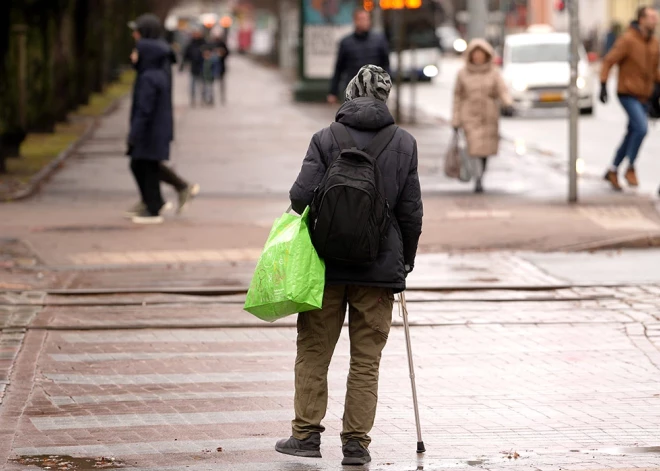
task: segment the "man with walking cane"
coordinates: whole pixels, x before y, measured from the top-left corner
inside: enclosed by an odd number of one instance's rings
[[[379,362],[391,328],[394,295],[405,291],[407,275],[413,268],[422,225],[423,210],[418,172],[417,145],[412,135],[396,126],[386,104],[391,88],[391,77],[380,67],[369,65],[361,68],[346,88],[346,101],[336,114],[336,122],[313,136],[300,173],[290,192],[293,210],[301,214],[309,205],[311,234],[315,248],[326,264],[326,284],[322,309],[298,314],[297,356],[295,366],[295,417],[292,423],[292,437],[277,442],[276,451],[294,456],[320,458],[321,433],[325,430],[321,423],[326,413],[328,397],[327,372],[348,308],[351,355],[341,437],[345,465],[361,465],[372,461],[368,449],[377,406]]]

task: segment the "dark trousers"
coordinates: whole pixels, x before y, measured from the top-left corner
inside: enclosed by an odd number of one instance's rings
[[[160,189],[160,162],[151,160],[131,159],[130,167],[134,176],[140,192],[142,200],[146,207],[148,212],[153,216],[158,215],[164,203]]]
[[[169,185],[173,187],[178,191],[183,191],[188,187],[188,183],[184,180],[177,174],[168,166],[163,162],[159,162],[159,173],[158,173],[160,181]]]

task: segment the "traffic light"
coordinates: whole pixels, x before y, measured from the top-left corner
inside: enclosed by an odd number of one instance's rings
[[[556,0],[555,5],[555,10],[559,12],[564,12],[566,8],[566,1],[564,0]]]

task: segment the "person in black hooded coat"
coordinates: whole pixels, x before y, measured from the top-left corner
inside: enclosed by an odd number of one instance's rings
[[[137,72],[133,93],[133,99],[130,116],[130,128],[127,153],[131,158],[131,169],[138,185],[142,199],[143,209],[132,218],[135,223],[162,223],[160,212],[164,205],[160,189],[159,168],[160,162],[169,160],[173,121],[170,83],[164,67],[168,60],[168,50],[159,40],[149,39],[140,39],[137,43],[133,58]]]
[[[344,465],[363,465],[371,460],[368,448],[370,441],[369,432],[373,426],[377,404],[379,363],[391,326],[394,294],[406,289],[406,276],[413,270],[422,224],[423,211],[418,173],[417,146],[414,137],[401,128],[396,128],[392,139],[376,161],[381,174],[385,195],[391,210],[391,222],[386,239],[381,242],[377,260],[369,266],[345,266],[326,260],[326,281],[322,309],[299,314],[295,379],[294,417],[291,437],[277,442],[276,451],[289,455],[321,458],[320,445],[328,398],[327,373],[348,307],[351,357],[341,436]],[[385,102],[391,89],[391,78],[381,67],[369,65],[361,68],[346,90],[346,102],[337,113],[336,121],[344,126],[359,149],[364,149],[380,131],[395,124]],[[340,146],[330,128],[325,128],[313,136],[299,175],[290,192],[290,199],[294,210],[300,214],[311,204],[326,172],[340,154]]]
[[[167,60],[163,60],[163,70],[167,76],[171,103],[173,99],[173,81],[172,66],[177,63],[176,55],[169,44],[163,38],[163,28],[160,20],[156,15],[147,13],[138,17],[136,21],[128,24],[133,31],[133,36],[136,41],[145,40],[157,41],[167,52]],[[198,184],[190,184],[162,160],[159,164],[159,180],[171,186],[176,190],[178,198],[178,212],[182,211],[186,205],[199,193],[200,188]],[[134,217],[145,211],[145,204],[141,201],[132,206],[125,214],[130,218]],[[171,120],[169,127],[171,129],[170,142],[174,140],[174,129],[173,112],[169,112]]]

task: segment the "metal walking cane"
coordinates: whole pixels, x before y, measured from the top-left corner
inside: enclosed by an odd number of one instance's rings
[[[416,386],[411,344],[410,332],[408,320],[408,313],[404,291],[399,294],[400,299],[399,310],[403,318],[407,351],[411,384],[417,435],[417,453],[421,454],[426,451],[422,437]]]

